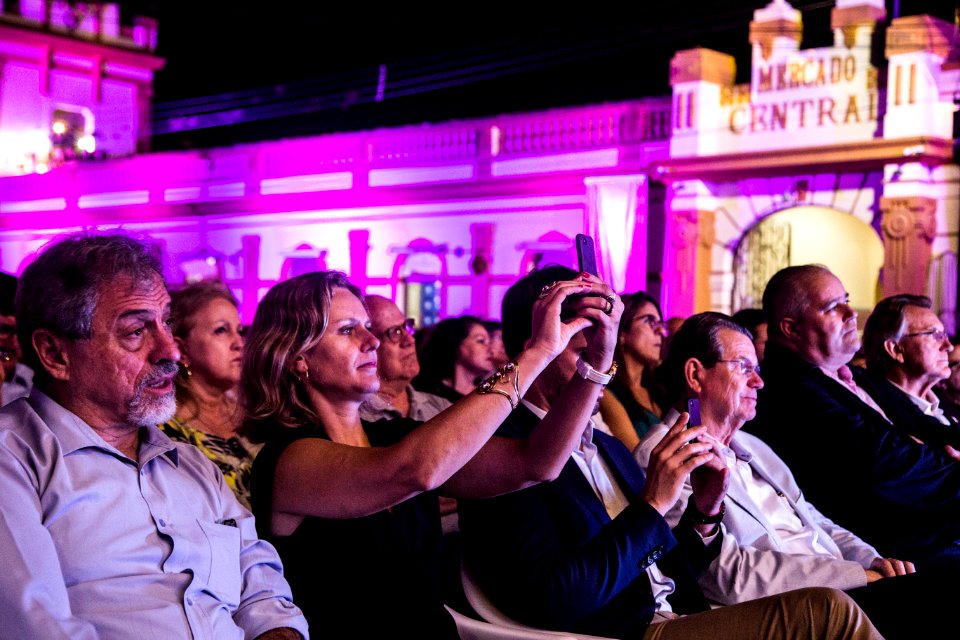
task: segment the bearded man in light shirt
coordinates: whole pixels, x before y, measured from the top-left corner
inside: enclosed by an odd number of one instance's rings
[[[197,640],[294,640],[307,637],[306,620],[293,602],[275,549],[257,538],[253,516],[239,504],[218,468],[192,445],[174,443],[155,426],[173,416],[176,407],[173,381],[180,356],[169,325],[170,305],[157,248],[120,234],[90,236],[78,234],[49,245],[22,275],[16,301],[17,329],[26,360],[37,374],[31,395],[0,409],[0,550],[4,571],[0,572],[0,638],[103,640],[190,638]]]
[[[724,503],[722,550],[699,577],[700,586],[713,604],[733,604],[801,587],[826,586],[847,590],[886,638],[924,637],[923,629],[932,631],[946,624],[947,594],[936,589],[935,571],[927,575],[915,574],[912,563],[880,556],[876,549],[822,515],[811,503],[807,502],[786,464],[756,437],[739,430],[755,413],[757,394],[763,385],[750,332],[721,313],[700,313],[686,320],[674,337],[670,352],[657,374],[671,404],[677,406],[692,398],[699,402],[705,432],[697,440],[714,444],[729,470],[730,483]],[[680,416],[674,408],[663,423],[649,433],[634,454],[645,469],[654,449]],[[674,526],[687,508],[693,485],[687,480],[679,500],[665,517]],[[921,622],[902,615],[902,608],[925,611]]]

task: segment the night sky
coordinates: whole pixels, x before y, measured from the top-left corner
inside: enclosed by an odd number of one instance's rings
[[[181,100],[216,95],[219,106],[209,111],[240,109],[245,123],[154,136],[154,149],[192,148],[274,138],[364,129],[667,95],[669,62],[675,51],[704,45],[736,56],[740,83],[749,79],[748,27],[753,11],[769,1],[584,2],[576,15],[561,12],[561,3],[517,10],[521,3],[449,3],[446,10],[380,9],[367,2],[346,3],[334,10],[326,2],[305,8],[302,3],[164,1],[121,3],[125,18],[136,11],[159,18],[159,55],[168,61],[155,82],[156,117],[196,113],[196,108]],[[831,45],[830,0],[794,0],[793,7],[804,10],[804,47]],[[953,21],[955,1],[899,0],[900,16],[924,12]],[[894,0],[887,0],[889,14],[893,12]]]

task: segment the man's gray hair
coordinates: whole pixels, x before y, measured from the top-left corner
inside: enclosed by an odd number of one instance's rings
[[[868,368],[883,375],[895,362],[885,349],[884,343],[888,340],[899,341],[906,332],[905,308],[909,306],[932,309],[932,300],[925,296],[906,294],[900,294],[885,298],[879,302],[865,323],[863,337],[863,348]]]
[[[716,312],[703,312],[687,318],[673,336],[665,361],[656,369],[656,379],[664,389],[668,406],[673,406],[686,396],[687,388],[684,367],[691,358],[697,358],[707,369],[715,366],[723,356],[720,334],[721,330],[730,330],[742,334],[752,341],[753,337],[749,330],[734,321],[727,315]]]
[[[38,257],[24,271],[20,278],[15,303],[18,336],[26,363],[34,369],[39,383],[47,382],[47,375],[33,347],[32,336],[37,329],[45,329],[70,340],[91,338],[93,314],[104,286],[121,278],[130,278],[136,281],[147,281],[154,277],[164,280],[159,247],[154,243],[139,240],[119,232],[103,234],[76,233],[46,245]]]

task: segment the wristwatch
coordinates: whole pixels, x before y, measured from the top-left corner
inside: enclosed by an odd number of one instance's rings
[[[594,368],[579,357],[576,362],[576,368],[579,375],[585,379],[602,385],[606,385],[610,383],[617,371],[617,364],[615,360],[611,367],[606,373],[602,373]]]
[[[711,516],[706,515],[700,512],[692,498],[689,500],[688,511],[692,521],[695,525],[718,524],[722,522],[725,512],[725,503],[721,502],[719,512]]]

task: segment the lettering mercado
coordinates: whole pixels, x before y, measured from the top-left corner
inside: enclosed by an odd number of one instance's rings
[[[877,120],[878,104],[874,69],[868,68],[866,74],[858,74],[857,57],[835,55],[796,61],[756,65],[754,81],[755,95],[785,91],[807,93],[802,90],[829,87],[828,91],[811,96],[792,96],[776,102],[757,103],[751,102],[737,105],[730,111],[729,128],[734,134],[754,133],[817,126],[853,124]],[[851,91],[850,86],[866,80],[866,93],[859,86]]]

